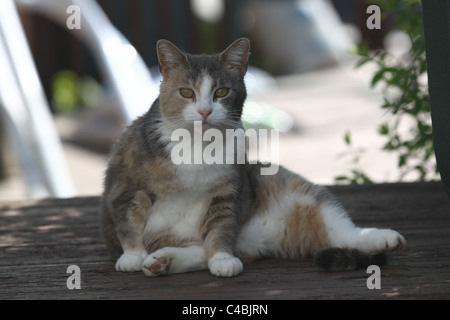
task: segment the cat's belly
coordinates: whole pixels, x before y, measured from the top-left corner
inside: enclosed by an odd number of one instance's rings
[[[196,190],[185,191],[172,194],[163,199],[159,199],[155,202],[150,210],[149,217],[144,231],[152,233],[163,231],[168,231],[175,236],[182,239],[199,239],[199,225],[202,218],[208,209],[211,199],[209,195],[205,193],[200,193]]]

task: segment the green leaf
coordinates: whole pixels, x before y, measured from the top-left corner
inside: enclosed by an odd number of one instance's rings
[[[364,174],[363,176],[362,174],[363,183],[368,184],[373,184],[373,182],[368,176]]]
[[[402,57],[396,58],[383,49],[372,51],[366,43],[359,46],[357,53],[359,57],[356,67],[369,63],[376,68],[370,82],[370,87],[381,87],[384,91],[384,101],[380,107],[394,116],[393,122],[380,124],[376,129],[378,133],[386,139],[383,150],[397,155],[400,180],[413,172],[419,174],[419,181],[433,176],[433,172],[438,172],[435,162],[430,114],[430,104],[427,84],[422,81],[423,76],[426,76],[427,68],[422,20],[422,9],[420,0],[367,0],[368,4],[376,4],[380,7],[384,17],[391,15],[395,16],[394,29],[406,32],[411,42],[411,49]],[[372,180],[363,172],[357,169],[360,161],[360,153],[356,150],[350,150],[355,155],[353,159],[354,170],[352,170],[348,176],[340,175],[336,181],[351,183],[368,183]],[[346,145],[351,146],[352,142],[350,133],[346,131],[344,138]],[[409,130],[404,132],[404,123],[409,123]],[[390,93],[399,92],[397,96]]]
[[[368,62],[372,61],[372,58],[368,56],[365,56],[363,57],[356,63],[355,67],[357,68],[362,66]]]
[[[384,70],[380,70],[379,72],[375,73],[375,74],[372,79],[371,83],[371,87],[373,87],[383,78],[384,74]]]
[[[383,123],[385,124],[380,125],[378,129],[378,133],[382,135],[388,135],[389,133],[389,127],[387,123]]]
[[[351,134],[350,132],[346,132],[344,136],[344,140],[346,144],[350,146],[351,144]]]
[[[399,168],[404,167],[406,165],[406,161],[407,157],[406,155],[400,155],[398,165]]]

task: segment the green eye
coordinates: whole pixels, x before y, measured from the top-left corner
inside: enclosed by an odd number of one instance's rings
[[[194,96],[194,91],[192,89],[186,88],[181,88],[180,90],[180,94],[185,98],[193,98]]]
[[[221,98],[226,96],[228,94],[229,90],[226,88],[220,88],[215,91],[215,97]]]

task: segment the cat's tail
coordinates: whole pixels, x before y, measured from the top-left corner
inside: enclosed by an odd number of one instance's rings
[[[328,271],[347,271],[365,268],[371,265],[376,265],[380,266],[386,263],[386,253],[381,253],[373,255],[369,255],[355,249],[341,248],[326,248],[315,253],[314,258],[316,265]]]

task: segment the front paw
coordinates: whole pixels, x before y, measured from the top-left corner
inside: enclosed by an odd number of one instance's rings
[[[243,268],[243,264],[239,259],[235,257],[230,254],[223,252],[217,252],[213,257],[208,260],[208,266],[211,273],[216,276],[225,277],[230,277],[235,276],[242,272]]]
[[[147,253],[143,252],[125,251],[117,261],[115,267],[117,271],[128,272],[140,271],[142,267],[142,264]]]

